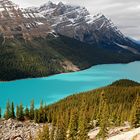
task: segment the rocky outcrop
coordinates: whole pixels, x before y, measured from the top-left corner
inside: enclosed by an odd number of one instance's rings
[[[109,131],[107,140],[140,140],[140,128],[131,129],[129,125],[127,127],[127,125],[125,126],[115,127],[110,129]],[[88,133],[88,135],[90,139],[91,140],[96,140],[96,137],[99,132],[99,128],[96,128],[92,130]]]
[[[81,70],[79,69],[81,68],[77,68],[79,67],[75,65],[71,62],[67,60],[62,63],[63,68],[67,71],[73,71],[73,72]]]
[[[33,140],[37,134],[38,130],[41,129],[42,129],[43,125],[44,124],[37,124],[33,122],[29,121],[21,122],[14,120],[11,119],[7,120],[1,120],[0,123],[0,140],[28,140],[29,137],[32,136]]]

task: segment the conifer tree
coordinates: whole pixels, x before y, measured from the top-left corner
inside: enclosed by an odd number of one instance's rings
[[[29,116],[29,110],[27,106],[26,106],[24,114],[25,114],[26,119],[29,119],[30,114]]]
[[[66,129],[64,121],[61,117],[59,120],[58,118],[57,127],[57,128],[55,140],[66,140]]]
[[[88,138],[88,124],[86,116],[86,110],[87,112],[86,108],[86,104],[84,102],[84,100],[81,106],[81,109],[79,114],[78,127],[78,140],[87,140]]]
[[[64,114],[65,125],[67,129],[69,127],[70,115],[70,111],[68,109]]]
[[[16,109],[16,114],[17,120],[22,121],[24,120],[24,109],[22,104],[21,102],[20,106],[17,106]]]
[[[100,125],[100,130],[98,134],[97,139],[100,138],[98,139],[105,140],[107,138],[108,134],[108,129],[109,123],[108,118],[109,120],[108,116],[109,118],[109,113],[107,101],[105,97],[104,93],[102,93],[100,98],[103,98],[101,100],[103,103],[102,109],[102,113],[100,118],[100,122],[98,123],[100,123],[99,127]]]
[[[40,117],[38,111],[38,109],[35,109],[34,114],[34,121],[37,123],[39,123],[40,118],[38,117]]]
[[[34,100],[32,100],[30,104],[30,119],[33,120],[34,118]]]
[[[24,109],[22,103],[21,103],[19,107],[19,113],[21,122],[22,121],[24,120]]]
[[[9,100],[6,105],[6,110],[4,116],[4,117],[7,121],[11,116],[11,108]]]
[[[11,118],[14,119],[15,119],[15,112],[14,107],[14,103],[12,101],[11,108]]]
[[[99,104],[98,107],[99,105],[98,109],[99,107],[97,115],[97,120],[99,123],[100,119],[101,115],[102,117],[102,112],[104,104],[104,91],[103,91],[100,93],[101,97],[99,97]]]
[[[39,110],[38,111],[38,117],[39,115],[38,121],[41,123],[45,123],[47,120],[46,113],[45,115],[45,110],[43,105],[43,101],[41,101]]]
[[[72,110],[71,113],[70,117],[70,121],[68,129],[68,140],[76,140],[77,138],[78,124],[78,120],[77,111],[76,110]]]
[[[131,117],[131,126],[135,128],[139,127],[140,125],[140,97],[138,94],[136,100],[134,103],[133,108],[132,106]]]

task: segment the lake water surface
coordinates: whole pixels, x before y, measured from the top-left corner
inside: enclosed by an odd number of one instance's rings
[[[121,79],[129,79],[134,80],[140,82],[140,62],[132,62],[134,63],[124,64],[108,64],[95,66],[85,70],[77,72],[61,74],[43,78],[30,79],[13,81],[11,82],[1,82],[0,85],[0,107],[4,109],[6,104],[7,100],[14,101],[15,104],[19,104],[21,102],[25,105],[29,105],[30,101],[33,99],[35,100],[36,106],[39,105],[40,101],[43,100],[48,104],[53,103],[63,98],[72,94],[90,90],[104,86],[105,86],[116,80]]]

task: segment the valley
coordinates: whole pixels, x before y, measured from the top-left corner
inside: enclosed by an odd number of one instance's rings
[[[0,106],[2,109],[5,108],[5,104],[9,99],[15,103],[15,105],[20,104],[21,101],[25,107],[32,99],[34,99],[36,108],[38,106],[41,100],[45,101],[47,104],[51,104],[72,94],[99,88],[107,85],[119,79],[132,79],[132,80],[140,82],[139,71],[140,71],[139,62],[140,64],[139,60],[138,62],[134,62],[127,64],[107,64],[94,66],[88,69],[82,71],[66,73],[59,74],[52,76],[40,78],[19,80],[8,82],[1,82],[0,85],[0,93],[4,96],[1,96],[0,101]]]
[[[131,62],[140,60],[140,47],[139,43],[128,38],[120,32],[116,26],[107,18],[103,15],[96,15],[92,17],[86,8],[78,6],[73,6],[61,3],[57,4],[50,2],[45,4],[40,7],[23,9],[9,0],[0,0],[1,10],[1,18],[5,23],[1,22],[0,27],[1,36],[0,37],[0,67],[1,65],[0,74],[0,81],[8,81],[20,79],[31,78],[44,77],[55,74],[86,69],[92,66],[100,64],[125,63]]]
[[[140,42],[129,37],[120,30],[121,26],[126,29],[131,27],[124,25],[117,27],[110,18],[102,13],[90,13],[86,7],[63,2],[53,2],[49,1],[43,4],[32,7],[26,7],[22,8],[10,0],[0,0],[0,96],[0,139],[3,140],[140,140]]]

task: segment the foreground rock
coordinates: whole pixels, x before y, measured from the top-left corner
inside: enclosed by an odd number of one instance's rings
[[[108,140],[140,140],[140,128],[135,128],[137,129],[133,129],[127,132],[123,132],[115,136],[109,138]]]
[[[37,124],[33,122],[29,121],[21,122],[14,120],[11,119],[7,120],[1,120],[0,123],[0,140],[28,140],[31,135],[33,139],[34,139],[39,129],[42,129],[43,125],[44,124]]]
[[[132,129],[128,126],[123,126],[125,127],[118,127],[110,129],[109,134],[109,138],[108,136],[107,140],[140,140],[140,128]],[[91,140],[96,140],[96,137],[99,132],[99,128],[94,128],[96,129],[91,130],[88,135],[90,139]]]

